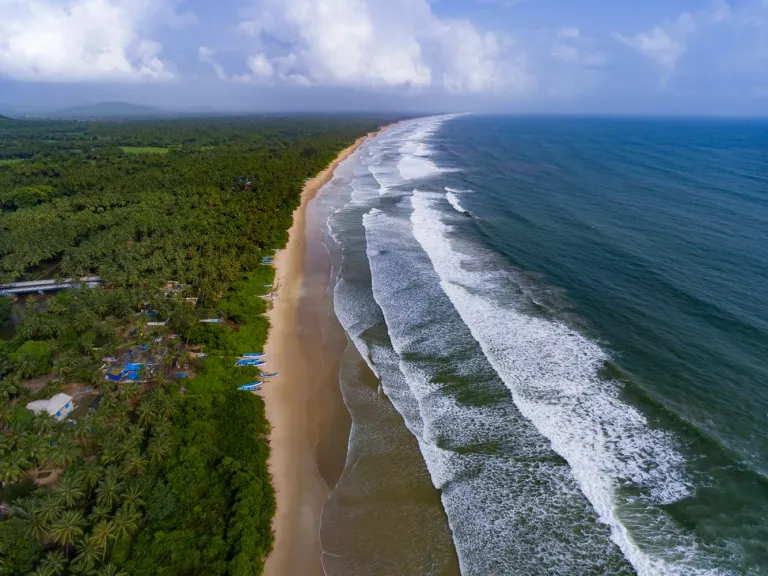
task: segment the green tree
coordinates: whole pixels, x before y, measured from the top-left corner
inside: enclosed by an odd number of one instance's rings
[[[103,566],[97,570],[91,573],[95,576],[129,576],[126,572],[112,564],[108,564]]]
[[[50,363],[52,351],[50,344],[46,342],[40,341],[28,340],[22,344],[20,348],[15,352],[8,356],[15,367],[18,375],[22,378],[28,378],[44,374],[50,369]]]
[[[24,529],[26,535],[42,542],[47,538],[47,524],[43,518],[40,499],[29,497],[15,504],[12,509],[12,515],[20,522]]]
[[[47,525],[51,524],[62,512],[64,508],[63,502],[52,493],[46,493],[41,499],[39,505],[39,514],[44,523]]]
[[[86,524],[81,513],[74,510],[66,510],[51,524],[50,534],[54,542],[67,548],[73,546],[75,542],[81,538],[83,534],[83,528]]]
[[[52,465],[65,468],[69,466],[79,458],[81,454],[81,449],[72,439],[66,436],[60,436],[52,445],[49,452],[49,461]]]
[[[122,500],[125,507],[132,511],[136,511],[143,507],[145,503],[143,499],[143,491],[138,482],[130,482],[122,496]]]
[[[110,541],[116,538],[116,532],[114,524],[110,521],[102,520],[94,526],[91,537],[95,545],[101,552],[103,562],[106,557],[106,552]]]
[[[46,411],[43,411],[35,415],[34,423],[37,433],[44,436],[51,434],[57,424],[56,419],[51,414]]]
[[[98,485],[102,477],[103,469],[97,462],[88,460],[82,466],[83,479],[85,482],[86,488],[89,493]]]
[[[48,552],[40,562],[35,574],[49,576],[59,576],[64,573],[67,566],[67,557],[59,550]]]
[[[123,490],[124,486],[120,479],[121,475],[119,469],[115,466],[111,466],[107,468],[97,490],[97,502],[106,506],[112,509],[119,499],[120,494]]]
[[[170,455],[172,444],[170,440],[167,437],[161,436],[160,437],[156,437],[148,444],[146,453],[149,458],[152,465],[155,466],[161,463],[164,459]]]
[[[54,494],[68,507],[73,508],[81,500],[86,496],[86,483],[82,471],[68,471],[63,477],[56,488]]]
[[[50,448],[49,439],[38,435],[23,435],[20,439],[18,446],[20,450],[24,453],[29,460],[36,465],[39,466],[46,462]]]
[[[122,399],[126,401],[131,401],[141,394],[141,390],[139,384],[132,382],[126,382],[121,384],[118,392],[118,396]]]
[[[14,451],[3,458],[0,462],[0,479],[4,484],[8,484],[16,482],[22,479],[25,475],[30,463],[26,456],[20,451]]]
[[[112,521],[114,526],[115,533],[115,537],[117,540],[124,539],[128,539],[136,530],[138,526],[138,516],[135,511],[127,507],[121,507],[115,514]]]
[[[138,420],[139,424],[145,427],[155,422],[157,418],[157,412],[153,403],[148,400],[144,400],[139,406],[137,410]]]
[[[147,459],[136,449],[135,449],[128,452],[124,457],[122,469],[125,474],[134,474],[142,477],[146,471],[147,465]]]
[[[71,377],[77,364],[77,359],[75,355],[71,353],[66,353],[57,357],[54,363],[54,371],[60,382],[65,382]]]
[[[85,537],[79,541],[76,547],[76,554],[72,563],[72,567],[76,572],[85,573],[92,571],[100,560],[101,554],[101,549],[94,538],[90,537]]]
[[[15,518],[0,522],[0,573],[9,575],[20,574],[29,574],[33,569],[42,551],[42,547],[37,540],[29,538],[27,528],[23,520]]]
[[[106,520],[110,518],[112,509],[106,505],[97,503],[92,509],[91,513],[88,518],[91,524],[96,524],[101,521]]]

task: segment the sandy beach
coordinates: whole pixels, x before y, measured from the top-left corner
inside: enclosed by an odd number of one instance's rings
[[[275,304],[269,313],[271,331],[266,347],[269,371],[279,372],[279,378],[264,385],[261,394],[265,400],[267,416],[272,426],[270,468],[276,493],[277,509],[273,524],[275,539],[273,551],[267,560],[265,572],[268,576],[322,576],[320,534],[320,520],[325,502],[344,465],[350,422],[338,385],[339,358],[346,344],[343,331],[329,315],[326,293],[329,281],[330,259],[322,244],[322,236],[318,223],[307,222],[307,206],[322,186],[331,180],[336,167],[373,134],[369,134],[341,152],[329,166],[305,184],[300,205],[295,212],[287,246],[276,254]]]

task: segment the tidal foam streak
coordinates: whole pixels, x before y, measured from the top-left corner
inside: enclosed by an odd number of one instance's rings
[[[443,289],[489,361],[511,392],[516,405],[569,464],[582,492],[586,495],[602,521],[610,526],[612,537],[640,575],[695,574],[714,573],[693,539],[683,533],[669,520],[660,507],[686,497],[690,489],[684,474],[684,462],[671,437],[663,431],[651,429],[642,414],[619,399],[619,383],[602,381],[597,375],[608,356],[597,344],[560,322],[519,313],[508,287],[514,283],[514,278],[494,267],[493,260],[477,265],[484,255],[479,246],[461,246],[438,208],[443,194],[415,192],[412,198],[413,211],[411,217],[413,235],[429,257]],[[621,490],[630,491],[634,496],[619,499]]]

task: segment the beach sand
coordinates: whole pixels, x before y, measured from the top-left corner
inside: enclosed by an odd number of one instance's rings
[[[330,310],[327,291],[330,279],[330,258],[323,245],[320,223],[307,219],[307,205],[323,185],[330,181],[337,165],[355,151],[371,134],[346,149],[323,171],[304,185],[300,207],[295,212],[287,246],[276,254],[275,301],[269,314],[271,329],[266,348],[269,372],[279,372],[279,378],[264,384],[261,394],[265,400],[267,417],[272,427],[270,439],[271,453],[269,464],[276,493],[277,508],[273,523],[275,535],[274,548],[267,561],[265,570],[266,576],[308,576],[323,575],[321,562],[320,521],[324,505],[344,466],[350,425],[350,418],[342,399],[338,381],[339,359],[346,345],[346,336]]]

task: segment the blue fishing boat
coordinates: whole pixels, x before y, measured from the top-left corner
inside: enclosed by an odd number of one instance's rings
[[[252,366],[260,366],[266,364],[266,362],[262,360],[256,359],[241,359],[237,360],[235,365],[239,367]]]
[[[245,353],[240,356],[243,358],[257,358],[265,356],[265,353],[261,352],[257,353]]]
[[[257,391],[261,389],[261,383],[257,382],[256,383],[252,383],[241,385],[243,386],[238,387],[238,390],[243,391]]]

